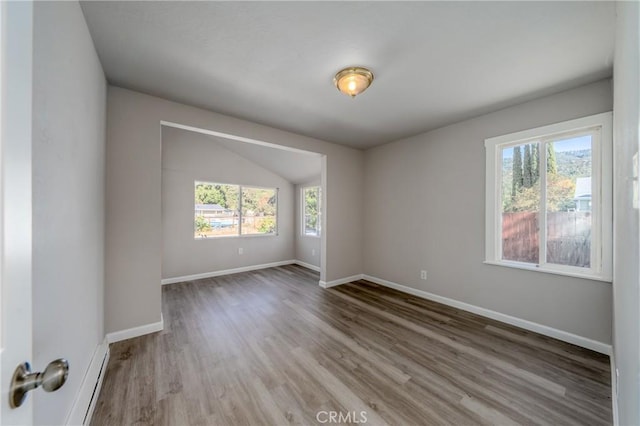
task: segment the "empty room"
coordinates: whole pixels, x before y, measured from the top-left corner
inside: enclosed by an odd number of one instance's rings
[[[1,424],[12,425],[530,425],[640,425],[640,1],[500,2],[469,1],[389,2],[259,1],[1,1],[0,6],[0,340]]]

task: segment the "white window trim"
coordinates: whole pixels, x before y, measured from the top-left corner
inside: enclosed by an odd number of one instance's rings
[[[266,186],[254,185],[246,185],[234,183],[214,182],[206,180],[196,179],[194,182],[194,195],[195,193],[195,188],[197,184],[225,185],[238,187],[238,208],[239,206],[238,215],[238,234],[234,235],[222,235],[207,237],[193,236],[194,240],[199,241],[207,241],[230,238],[244,238],[267,237],[279,236],[279,188]],[[243,188],[256,189],[266,189],[275,191],[276,202],[276,206],[275,219],[276,217],[275,231],[271,233],[242,234],[242,192]],[[194,205],[194,232],[195,230],[195,203]]]
[[[301,218],[300,216],[301,221],[300,228],[301,236],[305,237],[314,238],[321,238],[322,231],[321,220],[321,197],[322,191],[320,185],[308,185],[301,188],[300,196]],[[310,234],[306,233],[306,214],[305,216],[306,206],[305,191],[311,188],[316,188],[318,192],[318,220],[317,218],[318,226],[318,232],[315,234]]]
[[[613,190],[612,163],[612,113],[608,112],[491,138],[485,139],[486,157],[486,171],[485,264],[495,265],[561,275],[611,282],[612,278],[613,251],[612,246],[612,194]],[[498,168],[498,164],[502,164],[502,148],[509,146],[514,146],[546,138],[561,133],[581,132],[595,127],[600,127],[600,137],[592,139],[592,155],[593,171],[592,188],[593,204],[596,208],[592,210],[592,250],[591,268],[585,268],[551,264],[546,263],[546,256],[540,258],[540,265],[501,259],[502,244],[501,189],[502,167]],[[540,229],[546,229],[544,215],[541,214]],[[546,247],[541,250],[543,254]]]

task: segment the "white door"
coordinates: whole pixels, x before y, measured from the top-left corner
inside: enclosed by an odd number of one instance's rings
[[[2,391],[0,405],[0,425],[32,424],[33,413],[32,397],[28,395],[24,405],[14,409],[9,406],[9,387],[14,371],[18,365],[31,360],[32,331],[31,314],[32,308],[31,283],[32,234],[31,182],[32,76],[33,3],[29,2],[14,2],[0,1],[0,8],[0,387]]]

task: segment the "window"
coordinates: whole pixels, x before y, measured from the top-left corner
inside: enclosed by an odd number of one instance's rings
[[[277,219],[276,215],[277,205],[277,189],[271,189],[252,187],[241,187],[241,235],[269,234],[275,234]]]
[[[485,140],[487,173],[486,214],[486,263],[529,269],[552,273],[610,281],[612,272],[612,205],[611,112]]]
[[[277,188],[265,188],[195,181],[194,227],[194,238],[199,239],[217,237],[225,237],[253,235],[277,235]]]
[[[302,234],[309,236],[320,236],[321,228],[320,211],[321,189],[318,185],[311,187],[302,188],[302,210],[303,214],[302,227]]]

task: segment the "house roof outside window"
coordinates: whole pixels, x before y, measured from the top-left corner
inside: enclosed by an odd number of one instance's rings
[[[221,211],[224,211],[228,210],[218,204],[196,204],[195,207],[196,210]]]
[[[591,177],[583,177],[581,178],[577,178],[576,182],[576,186],[574,196],[574,200],[583,199],[591,199]]]

